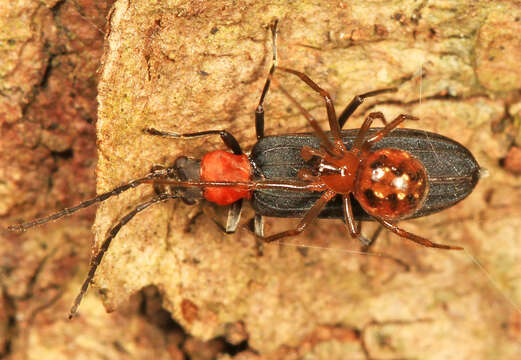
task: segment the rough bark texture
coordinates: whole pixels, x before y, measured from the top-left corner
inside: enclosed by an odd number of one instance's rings
[[[180,153],[198,157],[206,151],[223,147],[218,138],[183,141],[160,139],[141,133],[146,126],[180,133],[227,128],[247,150],[254,142],[253,114],[271,61],[271,36],[265,25],[279,18],[279,65],[303,71],[333,95],[338,114],[356,93],[397,85],[400,92],[368,100],[346,125],[355,129],[370,111],[382,111],[388,119],[405,112],[422,119],[406,126],[442,133],[466,145],[489,173],[467,200],[440,214],[400,224],[406,229],[435,241],[465,246],[464,253],[424,248],[383,232],[370,256],[354,254],[360,245],[350,240],[341,221],[316,222],[304,235],[265,247],[264,256],[257,257],[252,234],[243,229],[231,236],[223,235],[199,207],[173,201],[155,206],[136,216],[116,237],[94,280],[108,310],[119,310],[113,315],[105,315],[93,290],[80,307],[81,317],[69,323],[62,321],[86,271],[89,238],[83,215],[33,230],[20,237],[2,233],[0,337],[1,355],[56,358],[82,352],[91,357],[179,358],[178,343],[194,358],[211,358],[220,352],[224,359],[245,348],[225,349],[220,341],[200,343],[223,335],[229,345],[247,340],[248,349],[236,358],[406,358],[439,359],[456,358],[515,359],[521,351],[521,249],[521,180],[518,174],[521,72],[517,64],[521,54],[521,6],[514,3],[401,1],[353,2],[192,2],[117,1],[110,12],[99,82],[97,135],[98,157],[97,180],[98,194],[147,173],[153,165],[169,165]],[[92,133],[93,106],[79,93],[63,107],[55,97],[71,94],[64,79],[52,82],[54,71],[79,74],[64,67],[66,57],[86,50],[50,51],[59,32],[93,16],[83,14],[76,22],[70,19],[79,9],[66,2],[3,8],[2,21],[26,18],[26,23],[10,25],[14,33],[2,34],[1,135],[0,212],[10,219],[27,219],[92,195],[93,169],[86,159],[92,159],[95,140],[81,132]],[[154,196],[150,186],[141,186],[99,206],[94,227],[96,249],[114,224],[138,204]],[[266,101],[267,134],[309,131],[306,121],[275,88]],[[319,96],[295,78],[278,74],[279,81],[326,126],[324,105]],[[159,321],[145,309],[160,307],[152,285],[159,289],[164,307],[193,338],[186,340],[172,323]],[[101,39],[91,19],[66,39]],[[269,219],[266,230],[268,234],[295,226],[295,221]],[[56,20],[71,5],[67,26]],[[31,105],[37,100],[47,105],[48,114]],[[148,289],[127,305],[131,295],[144,288]],[[369,224],[362,231],[370,233],[373,226]]]

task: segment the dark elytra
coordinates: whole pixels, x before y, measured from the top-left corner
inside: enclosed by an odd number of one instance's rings
[[[480,168],[472,154],[462,144],[441,135],[416,129],[395,129],[374,145],[372,149],[393,148],[405,150],[423,163],[427,171],[430,188],[423,206],[406,218],[415,218],[435,213],[452,206],[469,195],[479,180]],[[267,179],[295,179],[300,169],[310,168],[310,164],[305,162],[300,155],[301,148],[305,145],[318,148],[320,142],[312,133],[269,136],[260,139],[255,145],[249,157],[260,168]],[[300,218],[307,212],[321,195],[317,193],[307,193],[272,190],[258,190],[254,192],[252,203],[255,210],[259,215],[288,218]],[[340,195],[329,202],[319,216],[321,218],[343,218],[343,213]],[[342,130],[342,139],[347,148],[351,147],[359,129]],[[353,206],[355,218],[361,220],[374,220],[360,206],[355,199]],[[372,128],[369,132],[369,137],[381,128]]]

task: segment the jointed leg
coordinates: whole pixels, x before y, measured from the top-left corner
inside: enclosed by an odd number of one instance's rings
[[[382,129],[365,141],[362,146],[362,150],[366,150],[370,148],[374,144],[379,141],[405,120],[420,120],[416,117],[411,115],[401,114],[396,117],[392,122],[388,124]]]
[[[297,178],[301,180],[313,183],[321,182],[320,176],[314,173],[311,169],[307,168],[303,168],[298,171]]]
[[[257,214],[256,213],[253,219],[253,225],[254,233],[257,237],[262,238],[264,238],[264,220],[262,216]]]
[[[358,239],[360,238],[361,228],[361,222],[355,220],[352,209],[351,199],[350,199],[349,195],[345,195],[342,197],[343,203],[344,219],[348,229],[351,238]]]
[[[333,154],[337,153],[333,145],[328,136],[322,129],[315,118],[291,95],[274,79],[273,79],[278,88],[282,91],[282,93],[288,97],[293,104],[298,108],[301,113],[308,121],[314,130],[318,138],[320,138],[323,146],[327,149],[327,151]]]
[[[122,218],[118,224],[117,224],[110,230],[108,235],[101,246],[97,254],[91,259],[91,266],[87,277],[83,283],[81,289],[74,302],[69,314],[69,320],[75,315],[83,297],[87,290],[104,255],[108,249],[112,240],[117,234],[122,227],[126,224],[137,214],[152,205],[158,202],[164,201],[171,198],[176,198],[176,195],[166,194],[161,194],[161,195],[141,204]]]
[[[235,232],[239,224],[241,216],[242,209],[243,199],[239,199],[239,200],[233,203],[229,206],[226,226],[225,231],[227,234],[231,234]]]
[[[384,228],[381,224],[378,227],[371,236],[370,239],[363,237],[363,240],[361,235],[360,239],[363,245],[361,249],[361,251],[366,252],[372,247],[376,240],[379,236],[381,232]]]
[[[280,239],[285,237],[294,236],[299,234],[304,231],[307,226],[311,223],[313,219],[317,217],[322,209],[336,194],[334,191],[329,190],[325,192],[321,197],[305,215],[298,225],[296,229],[286,231],[266,237],[256,236],[266,242],[272,242]]]
[[[386,89],[381,89],[365,93],[360,95],[356,95],[343,111],[339,117],[338,122],[341,130],[345,124],[347,120],[354,112],[363,102],[366,98],[376,96],[385,93],[396,92],[398,88],[384,88]]]
[[[34,226],[46,223],[71,214],[79,210],[100,202],[102,202],[111,197],[118,195],[127,190],[133,188],[157,178],[162,177],[166,178],[169,174],[170,168],[164,168],[155,170],[141,178],[133,180],[110,191],[99,195],[93,198],[83,202],[76,206],[64,209],[52,215],[34,220],[25,223],[14,225],[10,225],[8,228],[9,231],[23,231]]]
[[[380,119],[386,127],[387,126],[387,122],[382,112],[372,112],[367,116],[359,130],[357,136],[351,149],[351,151],[360,151],[365,138],[372,124],[375,119]]]
[[[263,255],[264,243],[261,239],[265,238],[264,237],[264,220],[262,216],[257,214],[256,213],[253,219],[253,227],[254,233],[256,236],[256,245],[258,257]]]
[[[379,218],[374,218],[389,230],[402,237],[410,240],[424,246],[429,247],[444,249],[463,250],[463,248],[458,246],[452,246],[434,243],[429,240],[424,238],[408,232],[400,228],[386,220]]]
[[[255,111],[255,123],[256,133],[257,139],[264,137],[264,110],[263,105],[267,92],[268,92],[273,74],[276,68],[277,62],[276,36],[276,33],[278,22],[276,19],[271,26],[272,38],[272,52],[273,56],[272,60],[272,64],[267,78],[260,98],[259,103]]]
[[[214,207],[209,204],[206,204],[201,207],[203,212],[223,233],[227,234],[231,234],[235,233],[239,224],[241,216],[243,201],[243,199],[240,199],[233,203],[228,206],[228,212],[227,216],[226,225],[224,225],[217,219],[217,215]]]
[[[320,87],[306,75],[304,73],[294,70],[282,67],[279,67],[280,70],[296,75],[315,91],[319,93],[323,98],[325,102],[328,116],[329,123],[332,135],[335,140],[341,140],[340,129],[332,99],[328,92]]]
[[[302,147],[301,151],[301,155],[304,160],[305,161],[309,161],[314,156],[318,156],[316,157],[322,158],[326,155],[322,150],[313,148],[306,145]]]
[[[363,244],[362,251],[367,251],[372,244],[378,236],[382,229],[382,226],[380,226],[371,237],[371,239],[367,239],[366,237],[361,234],[361,221],[355,221],[353,214],[351,200],[348,196],[343,196],[343,200],[344,218],[346,225],[350,234],[351,238],[357,239]]]
[[[225,130],[211,130],[192,133],[183,134],[173,133],[175,132],[162,131],[152,128],[146,128],[142,130],[148,134],[162,137],[178,139],[185,139],[202,137],[210,135],[219,135],[227,147],[232,150],[234,154],[238,155],[242,155],[244,154],[238,142],[232,134]]]

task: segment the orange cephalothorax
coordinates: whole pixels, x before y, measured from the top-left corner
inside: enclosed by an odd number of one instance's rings
[[[341,158],[337,159],[330,155],[326,154],[318,169],[321,175],[320,178],[329,188],[340,194],[348,194],[354,191],[354,187],[355,177],[360,165],[360,158],[351,152],[346,151]]]
[[[201,160],[200,177],[202,181],[223,181],[244,182],[250,180],[252,172],[251,165],[246,155],[237,155],[221,150],[206,153]],[[247,189],[238,187],[206,187],[204,190],[204,198],[219,205],[228,205],[242,198],[251,198],[251,192]]]
[[[407,152],[402,150],[388,148],[375,151],[366,155],[359,167],[355,185],[354,195],[365,211],[371,215],[390,220],[399,219],[412,214],[417,209],[421,207],[427,195],[429,186],[426,171],[422,163]]]

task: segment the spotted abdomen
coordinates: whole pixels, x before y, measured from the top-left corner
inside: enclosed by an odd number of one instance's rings
[[[426,170],[422,163],[407,152],[402,150],[385,148],[371,153],[361,162],[356,178],[354,195],[360,204],[368,214],[390,220],[399,219],[410,215],[417,209],[421,207],[427,195],[429,187]]]

